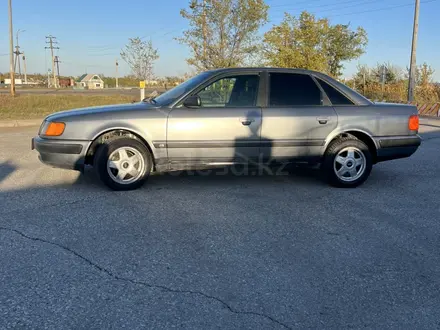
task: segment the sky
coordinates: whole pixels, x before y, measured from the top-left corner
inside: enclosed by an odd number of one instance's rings
[[[45,36],[52,35],[57,38],[59,50],[54,51],[60,61],[60,74],[77,76],[86,73],[102,73],[112,77],[115,73],[115,62],[118,58],[120,75],[131,73],[128,67],[120,58],[120,50],[128,42],[128,38],[139,37],[151,38],[154,46],[158,49],[160,58],[155,65],[155,74],[160,77],[165,76],[179,76],[191,70],[184,60],[190,55],[187,47],[178,43],[174,38],[180,36],[187,27],[187,21],[180,16],[180,9],[188,6],[190,0],[71,0],[67,1],[43,0],[12,0],[13,14],[14,43],[17,30],[26,30],[19,33],[19,45],[26,55],[28,73],[44,73],[50,66],[50,51],[45,49],[47,45]],[[261,35],[282,20],[284,11],[298,16],[304,9],[320,17],[328,17],[333,24],[349,23],[353,29],[360,25],[367,31],[369,40],[366,52],[361,58],[345,64],[344,77],[348,78],[353,75],[358,64],[374,65],[378,63],[390,62],[403,68],[409,67],[414,11],[414,0],[265,0],[271,7],[269,13],[270,22],[259,30]],[[438,19],[440,11],[440,0],[421,0],[417,60],[418,65],[427,61],[436,71],[434,77],[440,82],[440,37]],[[0,72],[9,71],[9,45],[8,32],[0,34]],[[7,1],[2,1],[0,11],[0,31],[8,31],[8,14]]]

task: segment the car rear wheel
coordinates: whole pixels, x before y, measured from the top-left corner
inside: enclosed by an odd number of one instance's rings
[[[114,190],[132,190],[141,187],[144,183],[151,170],[152,165],[151,156],[147,148],[140,141],[129,138],[118,138],[107,142],[101,145],[96,153],[94,162],[97,173],[102,182],[110,188]]]
[[[353,137],[343,137],[332,142],[326,151],[323,166],[324,173],[331,185],[344,188],[354,188],[364,183],[371,173],[372,167],[372,158],[371,153],[367,145],[360,140]]]

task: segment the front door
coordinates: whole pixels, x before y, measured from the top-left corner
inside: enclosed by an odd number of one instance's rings
[[[260,79],[260,72],[252,72],[254,73],[232,74],[215,78],[193,94],[199,96],[201,100],[201,107],[187,108],[179,105],[170,112],[168,120],[167,140],[168,158],[171,163],[222,163],[241,162],[258,157],[260,144],[261,116],[261,109],[257,104]]]
[[[267,107],[262,110],[263,121],[261,133],[262,153],[266,161],[273,160],[308,160],[319,158],[322,153],[324,144],[327,137],[337,126],[337,114],[332,106],[324,101],[324,94],[309,74],[270,72],[269,77],[269,95]]]

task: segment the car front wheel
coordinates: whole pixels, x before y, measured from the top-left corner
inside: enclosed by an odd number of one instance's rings
[[[95,167],[98,175],[102,182],[110,188],[114,190],[132,190],[141,187],[144,183],[151,170],[152,165],[151,156],[147,148],[140,141],[129,138],[120,138],[108,141],[100,146],[95,156]]]
[[[337,187],[348,188],[353,188],[360,185],[366,181],[370,174],[372,169],[372,158],[371,153],[367,145],[360,140],[353,137],[345,137],[332,141],[325,154],[323,170],[330,184]]]

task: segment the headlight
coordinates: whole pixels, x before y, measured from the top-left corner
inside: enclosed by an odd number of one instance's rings
[[[42,131],[42,135],[47,136],[59,136],[63,134],[65,127],[65,123],[59,122],[47,122],[44,126]]]
[[[44,131],[45,133],[45,128],[47,127],[47,123],[48,123],[45,119],[40,126],[38,133],[38,135],[41,135]]]

